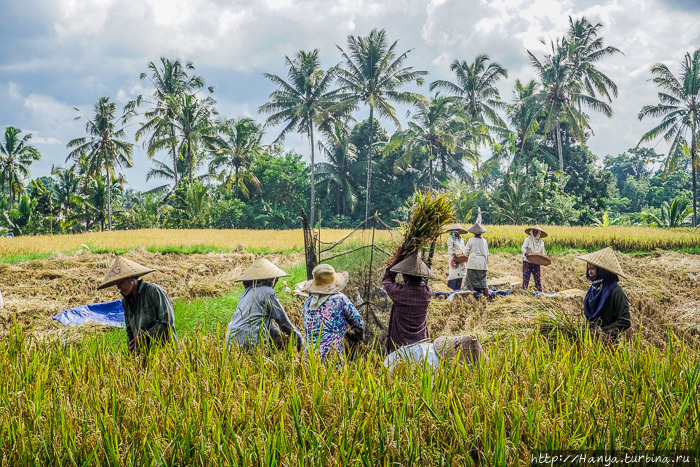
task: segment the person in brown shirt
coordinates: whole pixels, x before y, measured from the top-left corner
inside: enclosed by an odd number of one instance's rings
[[[424,278],[436,278],[424,262],[418,257],[417,253],[405,257],[401,247],[392,262],[387,268],[383,277],[382,284],[389,297],[393,302],[391,310],[388,330],[387,351],[392,352],[402,346],[416,343],[428,338],[426,320],[428,309],[432,294],[431,289],[424,283]],[[399,272],[403,275],[403,283],[396,283],[396,277]]]

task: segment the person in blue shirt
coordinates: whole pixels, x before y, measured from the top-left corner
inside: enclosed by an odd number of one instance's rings
[[[228,326],[225,338],[227,348],[231,349],[234,343],[249,353],[262,344],[271,348],[282,348],[284,344],[281,333],[286,334],[293,338],[293,343],[299,351],[303,341],[301,333],[291,322],[284,308],[281,304],[273,288],[278,279],[289,275],[265,258],[259,258],[252,264],[236,282],[242,282],[245,288],[239,300],[234,314]]]

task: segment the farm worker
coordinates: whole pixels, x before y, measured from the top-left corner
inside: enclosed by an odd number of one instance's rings
[[[406,257],[401,246],[390,264],[386,269],[382,281],[383,287],[393,303],[391,309],[388,329],[387,348],[388,354],[400,347],[416,343],[428,339],[426,319],[432,292],[423,279],[428,278],[435,279],[435,276],[425,263],[419,258],[417,252]],[[402,273],[403,279],[403,284],[396,282],[397,273]]]
[[[521,248],[523,263],[523,276],[522,289],[528,289],[531,274],[534,278],[535,286],[536,291],[542,292],[541,279],[541,267],[540,265],[529,262],[526,255],[530,253],[536,253],[544,255],[545,251],[544,243],[542,239],[549,235],[538,225],[525,229],[525,233],[528,234]]]
[[[425,362],[434,370],[438,368],[441,361],[449,361],[456,356],[459,356],[459,361],[468,363],[470,366],[477,367],[481,360],[488,361],[488,357],[484,353],[481,345],[476,338],[468,335],[448,337],[438,337],[433,343],[427,342],[418,343],[402,347],[388,355],[384,361],[384,366],[392,370],[396,364],[403,361],[415,364],[422,364]]]
[[[113,262],[98,290],[116,285],[123,297],[122,302],[126,327],[128,348],[132,353],[136,351],[148,351],[153,342],[165,343],[172,341],[177,342],[177,337],[174,325],[174,316],[173,305],[166,292],[158,285],[146,282],[138,278],[155,270],[144,266],[118,255]]]
[[[449,262],[449,272],[447,286],[453,290],[461,290],[463,279],[466,275],[466,264],[463,262],[456,262],[456,255],[462,255],[465,246],[464,241],[460,236],[467,233],[467,232],[460,224],[456,223],[448,227],[447,231],[450,235],[447,240],[447,246]]]
[[[468,257],[467,264],[466,289],[483,293],[490,301],[490,296],[487,286],[486,279],[488,268],[489,251],[487,241],[480,236],[488,231],[481,224],[481,213],[479,212],[476,223],[467,230],[475,236],[468,240],[464,249],[464,255]]]
[[[6,237],[10,238],[14,237],[13,229],[12,231],[11,229],[7,232]]]
[[[630,303],[627,294],[618,283],[620,276],[625,276],[612,248],[609,247],[577,258],[587,262],[587,277],[591,284],[586,293],[584,300],[584,314],[590,325],[597,333],[601,333],[613,340],[617,338],[620,333],[631,327]]]
[[[242,282],[245,288],[239,300],[234,314],[228,326],[225,338],[229,350],[234,342],[242,347],[246,351],[251,351],[261,344],[278,348],[283,348],[283,343],[280,331],[293,338],[293,343],[299,351],[302,346],[302,334],[291,322],[285,310],[281,304],[273,288],[279,278],[290,276],[265,258],[258,258],[251,265],[235,282]]]
[[[348,339],[352,341],[361,341],[364,333],[364,322],[358,311],[348,297],[342,293],[348,282],[348,271],[337,273],[331,265],[325,264],[319,264],[312,271],[313,278],[301,284],[299,289],[310,294],[303,306],[302,312],[306,341],[306,349],[308,353],[317,352],[324,363],[328,359],[337,358],[336,363],[340,364],[344,361],[343,336],[347,335]]]

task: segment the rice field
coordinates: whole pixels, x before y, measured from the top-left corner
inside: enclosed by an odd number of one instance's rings
[[[366,466],[417,465],[425,466],[529,465],[534,451],[549,449],[627,451],[686,450],[696,456],[700,453],[698,388],[700,384],[700,369],[697,352],[670,337],[665,351],[646,347],[638,341],[614,350],[583,338],[574,342],[559,336],[552,342],[534,333],[524,340],[512,335],[485,347],[492,360],[475,370],[460,364],[445,364],[433,375],[428,369],[400,366],[390,374],[375,353],[348,363],[337,371],[312,359],[307,362],[292,350],[275,355],[227,353],[221,343],[223,335],[191,336],[182,340],[179,351],[169,347],[140,360],[95,338],[75,345],[35,342],[19,330],[0,343],[0,446],[2,465],[180,465],[297,466],[357,465]]]
[[[96,252],[116,251],[120,252],[142,247],[149,251],[176,251],[185,247],[200,251],[240,251],[273,253],[301,251],[304,246],[302,230],[183,230],[145,229],[133,231],[113,231],[67,235],[23,236],[12,238],[0,237],[0,259],[28,255],[64,253],[86,249]],[[639,227],[578,227],[544,226],[549,234],[546,240],[547,245],[587,250],[611,246],[617,250],[628,252],[649,252],[657,249],[668,250],[696,250],[700,244],[700,229],[694,228],[663,229]],[[525,237],[523,226],[497,225],[487,227],[488,231],[484,236],[492,247],[520,247]],[[349,235],[353,231],[338,229],[321,229],[321,242],[335,242]],[[376,230],[376,241],[397,242],[402,238],[400,233],[383,230]],[[350,236],[354,243],[368,244],[371,240],[372,230],[357,230]],[[438,245],[445,245],[443,237]]]
[[[382,364],[382,355],[366,348],[338,370],[289,349],[275,354],[227,353],[222,339],[236,302],[235,278],[261,253],[290,272],[295,282],[303,279],[302,231],[140,231],[0,239],[3,257],[14,259],[0,266],[0,282],[6,306],[0,316],[0,465],[305,465],[396,466],[532,465],[532,456],[542,450],[641,452],[684,451],[700,464],[700,256],[681,251],[698,247],[696,229],[582,228],[548,227],[547,247],[558,245],[584,250],[612,244],[624,252],[617,257],[630,277],[622,281],[633,306],[633,325],[618,346],[610,347],[589,338],[583,330],[582,299],[539,298],[522,290],[484,305],[468,297],[432,301],[428,317],[429,336],[468,334],[477,335],[490,359],[477,369],[455,362],[444,362],[437,372],[403,364],[391,374]],[[126,251],[131,258],[158,269],[149,278],[165,287],[174,299],[180,348],[167,347],[135,359],[126,350],[124,331],[99,328],[63,328],[49,317],[69,305],[116,299],[116,290],[95,290],[115,254]],[[518,276],[520,256],[506,249],[522,245],[522,226],[490,226],[486,236],[491,246],[508,247],[491,255],[489,280]],[[544,290],[585,289],[584,264],[576,259],[576,251],[560,251],[543,271]],[[435,290],[444,289],[448,263],[444,251],[436,252],[433,268],[439,279],[430,283]],[[292,322],[301,328],[301,299],[281,295]],[[351,231],[322,231],[323,241],[337,241]],[[351,269],[364,260],[361,256],[336,259]],[[376,232],[383,241],[397,243],[396,234]],[[367,233],[355,233],[352,242],[370,242]],[[21,255],[49,255],[39,259],[21,260]],[[202,246],[194,254],[186,254],[190,245]]]
[[[238,251],[259,252],[268,253],[301,251],[304,247],[303,231],[299,229],[295,230],[218,230],[211,229],[193,230],[143,229],[131,231],[112,231],[63,235],[23,236],[12,238],[0,237],[0,258],[37,254],[56,253],[65,253],[88,249],[93,252],[122,251],[141,248],[151,251],[177,251],[185,247],[191,248],[196,246],[205,251],[219,251],[223,252]],[[321,242],[335,242],[350,234],[351,230],[323,229],[321,235]],[[357,231],[352,238],[358,242],[369,242],[371,238],[371,231]],[[392,237],[388,231],[376,231],[377,239]]]

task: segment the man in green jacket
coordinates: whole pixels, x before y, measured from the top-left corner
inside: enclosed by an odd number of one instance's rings
[[[577,258],[587,262],[587,277],[591,283],[584,300],[584,314],[592,329],[599,335],[614,340],[624,331],[631,327],[630,303],[627,295],[622,287],[618,283],[620,276],[625,277],[612,248],[609,247]]]
[[[120,256],[115,259],[98,290],[115,285],[123,296],[122,303],[124,311],[128,348],[132,353],[136,351],[147,352],[153,343],[177,342],[177,337],[174,325],[174,315],[173,306],[166,292],[158,285],[143,281],[138,278],[155,270],[147,268]]]

